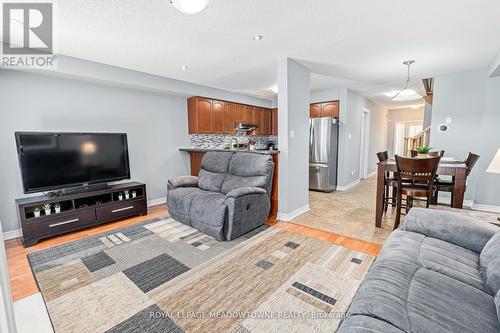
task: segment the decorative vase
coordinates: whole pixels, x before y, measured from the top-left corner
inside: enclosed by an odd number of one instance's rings
[[[34,214],[35,218],[41,217],[40,216],[40,211],[34,211]]]
[[[44,211],[46,216],[51,215],[51,209],[45,209]]]
[[[125,199],[129,199],[129,194],[127,193],[125,193]]]
[[[132,194],[132,198],[136,198],[137,194],[134,190],[131,194]]]
[[[55,213],[57,214],[61,212],[61,207],[55,207]]]
[[[123,198],[122,194],[119,194],[118,196],[118,200],[121,200],[119,201],[123,200]]]

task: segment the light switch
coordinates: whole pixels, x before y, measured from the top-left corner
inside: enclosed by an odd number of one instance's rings
[[[293,138],[291,139],[295,138],[295,134],[294,130],[290,130],[290,138]]]
[[[447,124],[451,124],[452,122],[452,118],[451,117],[447,117],[445,120],[446,125]]]
[[[351,139],[352,138],[351,133],[348,133],[348,139]]]

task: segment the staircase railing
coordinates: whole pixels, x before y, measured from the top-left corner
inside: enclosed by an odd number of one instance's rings
[[[414,150],[418,147],[423,146],[428,146],[429,142],[431,126],[430,126],[426,128],[421,132],[414,136],[410,137],[405,137],[404,140],[404,156],[410,156],[410,150]]]

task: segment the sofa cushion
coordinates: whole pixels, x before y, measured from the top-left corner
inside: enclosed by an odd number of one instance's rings
[[[216,192],[220,192],[223,183],[226,177],[226,173],[219,173],[207,171],[203,169],[200,169],[198,180],[198,186],[202,189],[208,191]]]
[[[500,290],[500,232],[497,232],[486,244],[482,251],[480,255],[480,269],[481,275],[483,279],[490,288],[496,293]]]
[[[227,173],[229,168],[229,163],[233,155],[233,152],[207,152],[202,159],[201,168],[207,171],[218,173]]]
[[[479,271],[479,255],[475,252],[444,241],[438,239],[427,237],[421,243],[420,257],[421,265],[425,268],[448,276],[457,280],[468,284],[478,289],[488,293],[493,294],[488,286],[484,283]]]
[[[404,332],[391,324],[379,319],[361,315],[355,315],[347,318],[343,321],[337,333],[404,333]]]
[[[378,318],[408,332],[417,327],[424,332],[453,331],[474,331],[478,326],[486,332],[493,332],[494,322],[488,317],[480,324],[467,313],[479,316],[480,311],[489,316],[494,308],[492,295],[488,293],[489,289],[481,280],[478,269],[479,261],[478,255],[472,251],[416,233],[395,230],[384,245],[383,251],[370,270],[355,297],[349,312],[353,315],[363,315]],[[456,310],[448,304],[461,303]],[[443,307],[439,313],[433,314],[437,307]],[[468,306],[475,306],[475,310],[471,311]],[[476,306],[476,301],[484,304]]]
[[[222,193],[226,194],[236,189],[244,187],[256,187],[265,189],[267,182],[267,178],[264,176],[242,177],[233,175],[232,174],[228,174],[225,179],[220,190]]]
[[[178,188],[174,190],[170,191],[169,205],[169,209],[170,209],[182,214],[189,215],[191,204],[195,196],[199,194],[205,192],[199,188],[191,187],[187,187],[185,188]]]
[[[190,212],[192,223],[196,221],[206,224],[216,226],[223,226],[227,207],[224,203],[225,197],[223,194],[214,192],[205,192],[197,195],[196,200],[192,201]]]

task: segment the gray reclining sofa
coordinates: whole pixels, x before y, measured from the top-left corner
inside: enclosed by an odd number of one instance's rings
[[[218,240],[232,240],[262,225],[266,222],[270,209],[270,197],[274,165],[271,156],[257,153],[209,152],[203,156],[199,176],[180,176],[169,180],[167,187],[167,206],[172,217],[178,221],[193,227]]]
[[[500,333],[500,228],[492,224],[451,212],[419,208],[413,208],[405,219],[405,230],[395,230],[385,243],[382,252],[373,265],[359,289],[348,311],[350,315],[341,325],[338,332],[344,333],[360,332],[364,333],[439,332]]]

